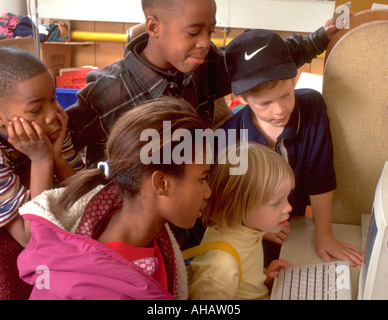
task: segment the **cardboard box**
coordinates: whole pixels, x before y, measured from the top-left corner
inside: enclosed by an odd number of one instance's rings
[[[71,67],[71,55],[72,47],[76,45],[89,45],[93,43],[87,42],[44,42],[40,44],[40,57],[43,62],[47,65],[54,77],[58,76],[60,69],[67,68]],[[28,51],[35,54],[35,46],[34,41],[32,37],[28,37],[24,38],[17,38],[0,40],[0,45],[17,47]]]
[[[59,71],[63,68],[67,68],[71,66],[71,45],[65,42],[64,43],[60,42],[43,42],[40,47],[41,60],[44,61],[50,70],[54,77],[59,75]]]
[[[20,38],[6,39],[0,40],[0,45],[3,46],[10,46],[20,48],[35,54],[35,48],[34,41],[32,37],[28,37],[24,38]]]
[[[61,68],[66,68],[71,66],[71,46],[64,43],[58,42],[45,42],[40,44],[40,57],[42,61],[46,64],[52,73],[54,77],[58,75]],[[10,39],[0,40],[0,45],[5,46],[11,46],[20,48],[28,51],[35,54],[35,46],[34,41],[32,37],[27,37],[25,38],[16,38]]]

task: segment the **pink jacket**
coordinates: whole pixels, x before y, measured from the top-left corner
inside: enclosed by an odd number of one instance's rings
[[[27,246],[18,259],[18,266],[21,279],[34,286],[30,299],[139,299],[143,300],[166,299],[187,299],[187,274],[179,247],[167,225],[160,232],[157,237],[158,244],[164,257],[169,281],[169,292],[153,278],[140,268],[103,244],[90,237],[94,229],[105,215],[119,202],[116,187],[108,185],[93,195],[91,199],[87,197],[73,207],[67,215],[51,210],[55,207],[55,200],[63,189],[49,190],[20,208],[24,219],[31,220],[31,230],[32,236]],[[102,202],[111,204],[102,206]],[[82,215],[76,214],[81,209]],[[108,198],[114,202],[104,201]]]

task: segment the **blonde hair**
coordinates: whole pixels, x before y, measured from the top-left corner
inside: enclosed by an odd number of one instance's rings
[[[295,184],[293,171],[286,161],[281,156],[267,147],[253,142],[248,142],[247,153],[248,168],[245,174],[241,175],[229,175],[229,169],[234,166],[232,161],[228,161],[228,157],[226,157],[226,164],[221,164],[216,161],[210,172],[208,181],[212,194],[203,213],[203,221],[206,226],[215,225],[221,228],[228,228],[244,224],[244,222],[255,209],[264,205],[274,198],[285,183],[290,185],[292,190]],[[247,147],[241,144],[230,147],[224,151],[229,154],[233,154],[230,148],[235,148],[235,151],[242,153],[241,148]]]

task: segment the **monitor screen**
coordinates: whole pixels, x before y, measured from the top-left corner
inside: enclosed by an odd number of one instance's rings
[[[368,270],[372,252],[373,250],[373,246],[374,246],[377,233],[377,225],[375,219],[374,210],[372,210],[372,211],[369,228],[368,237],[364,254],[364,260],[363,264],[362,273],[360,274],[361,282],[363,285],[365,283],[366,277]]]
[[[388,162],[387,160],[381,175],[376,187],[374,201],[371,215],[369,228],[364,256],[364,262],[361,268],[359,279],[358,299],[388,299],[388,212]]]

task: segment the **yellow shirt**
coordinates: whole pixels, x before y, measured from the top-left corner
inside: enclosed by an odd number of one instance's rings
[[[269,293],[268,288],[263,284],[267,277],[264,273],[262,239],[264,233],[241,226],[230,229],[224,229],[220,230],[215,226],[207,227],[202,243],[213,241],[227,241],[238,253],[241,261],[242,269],[242,279],[239,284],[239,272],[238,265],[234,257],[230,254],[224,251],[218,250],[212,250],[194,258],[188,267],[189,287],[189,299],[200,300],[260,300],[269,298]]]

